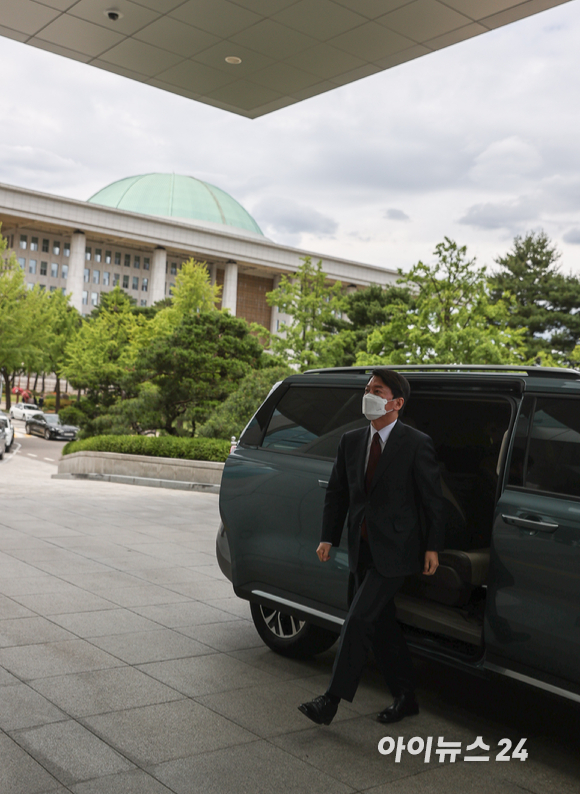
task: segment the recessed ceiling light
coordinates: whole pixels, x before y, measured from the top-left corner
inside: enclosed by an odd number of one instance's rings
[[[242,63],[242,59],[236,56],[227,56],[225,59],[226,62],[230,64],[238,65]]]

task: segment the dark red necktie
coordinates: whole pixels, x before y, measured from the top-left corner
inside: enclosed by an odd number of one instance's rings
[[[368,462],[365,477],[365,491],[368,495],[377,466],[382,452],[379,433],[377,431],[373,437],[370,449]],[[361,534],[364,540],[368,538],[366,522],[366,517],[361,524]]]

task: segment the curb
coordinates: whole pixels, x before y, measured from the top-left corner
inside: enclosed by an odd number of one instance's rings
[[[82,480],[102,481],[141,486],[182,490],[196,491],[217,494],[220,492],[220,486],[215,484],[182,481],[140,477],[123,475],[90,473],[91,474],[81,474],[64,473],[51,475],[51,479]]]

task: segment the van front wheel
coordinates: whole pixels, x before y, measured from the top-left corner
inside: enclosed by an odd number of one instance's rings
[[[306,659],[328,650],[338,640],[338,634],[311,624],[281,611],[255,603],[251,603],[251,613],[257,631],[261,638],[270,649],[284,656],[293,658]]]

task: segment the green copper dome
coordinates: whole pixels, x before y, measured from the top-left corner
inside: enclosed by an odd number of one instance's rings
[[[264,236],[254,219],[237,201],[221,189],[193,177],[171,174],[146,174],[122,179],[107,186],[88,199],[89,203],[97,204],[141,214],[176,218],[205,223],[222,225]]]

